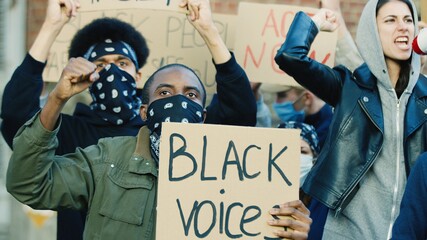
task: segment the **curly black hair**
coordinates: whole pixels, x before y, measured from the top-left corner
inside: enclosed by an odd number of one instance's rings
[[[74,36],[71,42],[68,53],[69,58],[76,57],[82,57],[93,44],[109,39],[113,41],[122,41],[130,45],[135,52],[138,63],[138,69],[143,67],[146,63],[149,54],[149,50],[145,39],[140,32],[136,30],[133,26],[128,23],[122,21],[115,18],[110,18],[106,17],[93,20],[93,21],[78,31]]]

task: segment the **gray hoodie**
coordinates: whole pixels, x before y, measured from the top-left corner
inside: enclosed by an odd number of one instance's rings
[[[378,32],[376,21],[376,7],[378,0],[370,0],[366,5],[361,16],[358,26],[356,43],[363,59],[367,64],[373,75],[378,79],[377,86],[379,90],[384,120],[384,141],[382,149],[375,162],[359,184],[360,189],[342,213],[336,216],[330,210],[325,227],[323,239],[390,239],[392,226],[399,212],[400,203],[406,182],[406,177],[404,160],[403,143],[404,117],[406,105],[418,78],[420,70],[420,57],[413,53],[412,60],[412,69],[409,83],[403,94],[398,98],[391,84]],[[416,27],[418,18],[414,4],[411,1]]]

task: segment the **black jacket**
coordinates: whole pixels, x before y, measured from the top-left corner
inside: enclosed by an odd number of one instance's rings
[[[295,80],[334,107],[334,115],[328,136],[317,161],[302,187],[305,192],[314,197],[330,208],[340,212],[352,198],[358,189],[358,184],[375,161],[383,146],[384,124],[380,99],[376,79],[364,63],[353,73],[343,66],[331,68],[315,61],[307,56],[310,46],[318,32],[317,28],[310,18],[303,14],[298,13],[288,33],[286,41],[282,46],[275,57],[275,61],[283,71],[292,76]],[[427,78],[421,75],[407,103],[404,124],[404,151],[407,173],[419,155],[427,149],[426,141],[427,137]]]

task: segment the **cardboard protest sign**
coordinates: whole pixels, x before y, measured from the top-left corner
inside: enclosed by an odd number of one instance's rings
[[[81,11],[94,11],[114,9],[123,9],[144,8],[164,10],[177,11],[184,12],[179,6],[182,0],[80,0]]]
[[[272,233],[275,229],[267,224],[267,220],[272,219],[268,212],[274,206],[289,201],[298,199],[299,178],[300,140],[300,130],[291,129],[238,127],[219,125],[197,124],[163,123],[160,150],[158,189],[157,224],[156,239],[232,239],[236,238],[245,239],[262,239],[266,236],[275,239]]]
[[[423,0],[425,1],[420,0],[420,7],[421,19],[422,21],[427,23],[427,1]]]
[[[285,40],[289,28],[295,15],[299,11],[303,11],[311,15],[315,13],[317,9],[305,7],[273,4],[262,4],[242,2],[239,5],[237,21],[236,39],[235,46],[235,54],[237,59],[253,82],[258,82],[288,85],[299,85],[292,78],[284,73],[277,65],[274,60],[277,51]],[[337,31],[330,33],[322,32],[317,35],[315,40],[312,45],[309,55],[313,59],[333,67],[335,56],[335,50],[337,39]]]
[[[109,10],[94,12],[82,12],[74,19],[64,27],[51,49],[49,58],[43,74],[43,80],[50,82],[57,82],[61,73],[68,61],[68,50],[71,39],[78,30],[90,22],[94,19],[102,17],[114,17],[131,24],[146,37],[148,46],[150,50],[150,54],[146,64],[142,69],[143,77],[143,81],[138,83],[138,87],[141,89],[145,81],[155,70],[164,65],[172,63],[181,63],[189,66],[198,74],[205,86],[209,94],[216,92],[215,71],[215,67],[212,62],[212,58],[203,40],[188,21],[185,14],[168,11],[162,11],[147,9],[128,9],[124,10]],[[235,24],[235,16],[231,15],[215,14],[213,16],[216,25],[223,39],[229,48],[233,47],[234,38]]]

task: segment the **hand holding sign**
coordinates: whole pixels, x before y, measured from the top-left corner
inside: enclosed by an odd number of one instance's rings
[[[60,9],[62,14],[65,14],[68,18],[74,17],[77,15],[77,11],[80,7],[80,3],[79,0],[59,0],[61,1],[55,0],[50,0],[49,2],[49,6],[52,5],[56,6],[59,4]],[[48,16],[50,12],[48,10]]]
[[[277,207],[279,208],[272,208],[269,213],[275,218],[267,222],[272,226],[284,227],[283,230],[278,229],[273,233],[278,237],[290,239],[306,239],[312,222],[311,218],[309,216],[310,212],[303,203],[303,202],[299,200],[294,200],[296,201],[287,202]],[[285,218],[279,218],[281,217],[287,217]]]
[[[185,0],[181,6],[186,7],[189,11],[188,19],[193,26],[198,32],[203,39],[210,52],[215,63],[219,64],[227,62],[231,57],[231,55],[225,43],[221,37],[217,28],[213,20],[210,6],[210,2],[207,0]]]
[[[55,40],[65,25],[67,23],[74,17],[77,15],[77,12],[80,7],[79,0],[49,0],[48,3],[45,20],[39,33],[28,53],[36,60],[40,62],[46,62],[48,58],[49,52]]]
[[[184,0],[180,7],[185,8],[189,11],[188,12],[187,14],[189,19],[192,24],[199,32],[200,33],[204,33],[205,29],[209,29],[213,27],[214,26],[212,18],[212,12],[211,14],[210,4],[208,0],[202,0],[204,1],[196,0]]]
[[[300,147],[295,139],[299,139],[300,132],[294,129],[250,128],[203,124],[163,123],[160,151],[158,204],[157,209],[157,239],[195,239],[203,237],[207,239],[231,239],[239,237],[245,239],[278,239],[283,236],[301,240],[307,234],[311,221],[308,210],[299,200],[293,201],[298,198],[299,180],[299,161]],[[269,211],[272,206],[288,201],[273,212]],[[168,221],[168,231],[164,231],[162,224]],[[274,220],[273,215],[279,217],[279,220]],[[170,219],[180,219],[177,221],[170,221]],[[286,233],[283,227],[288,228]]]

